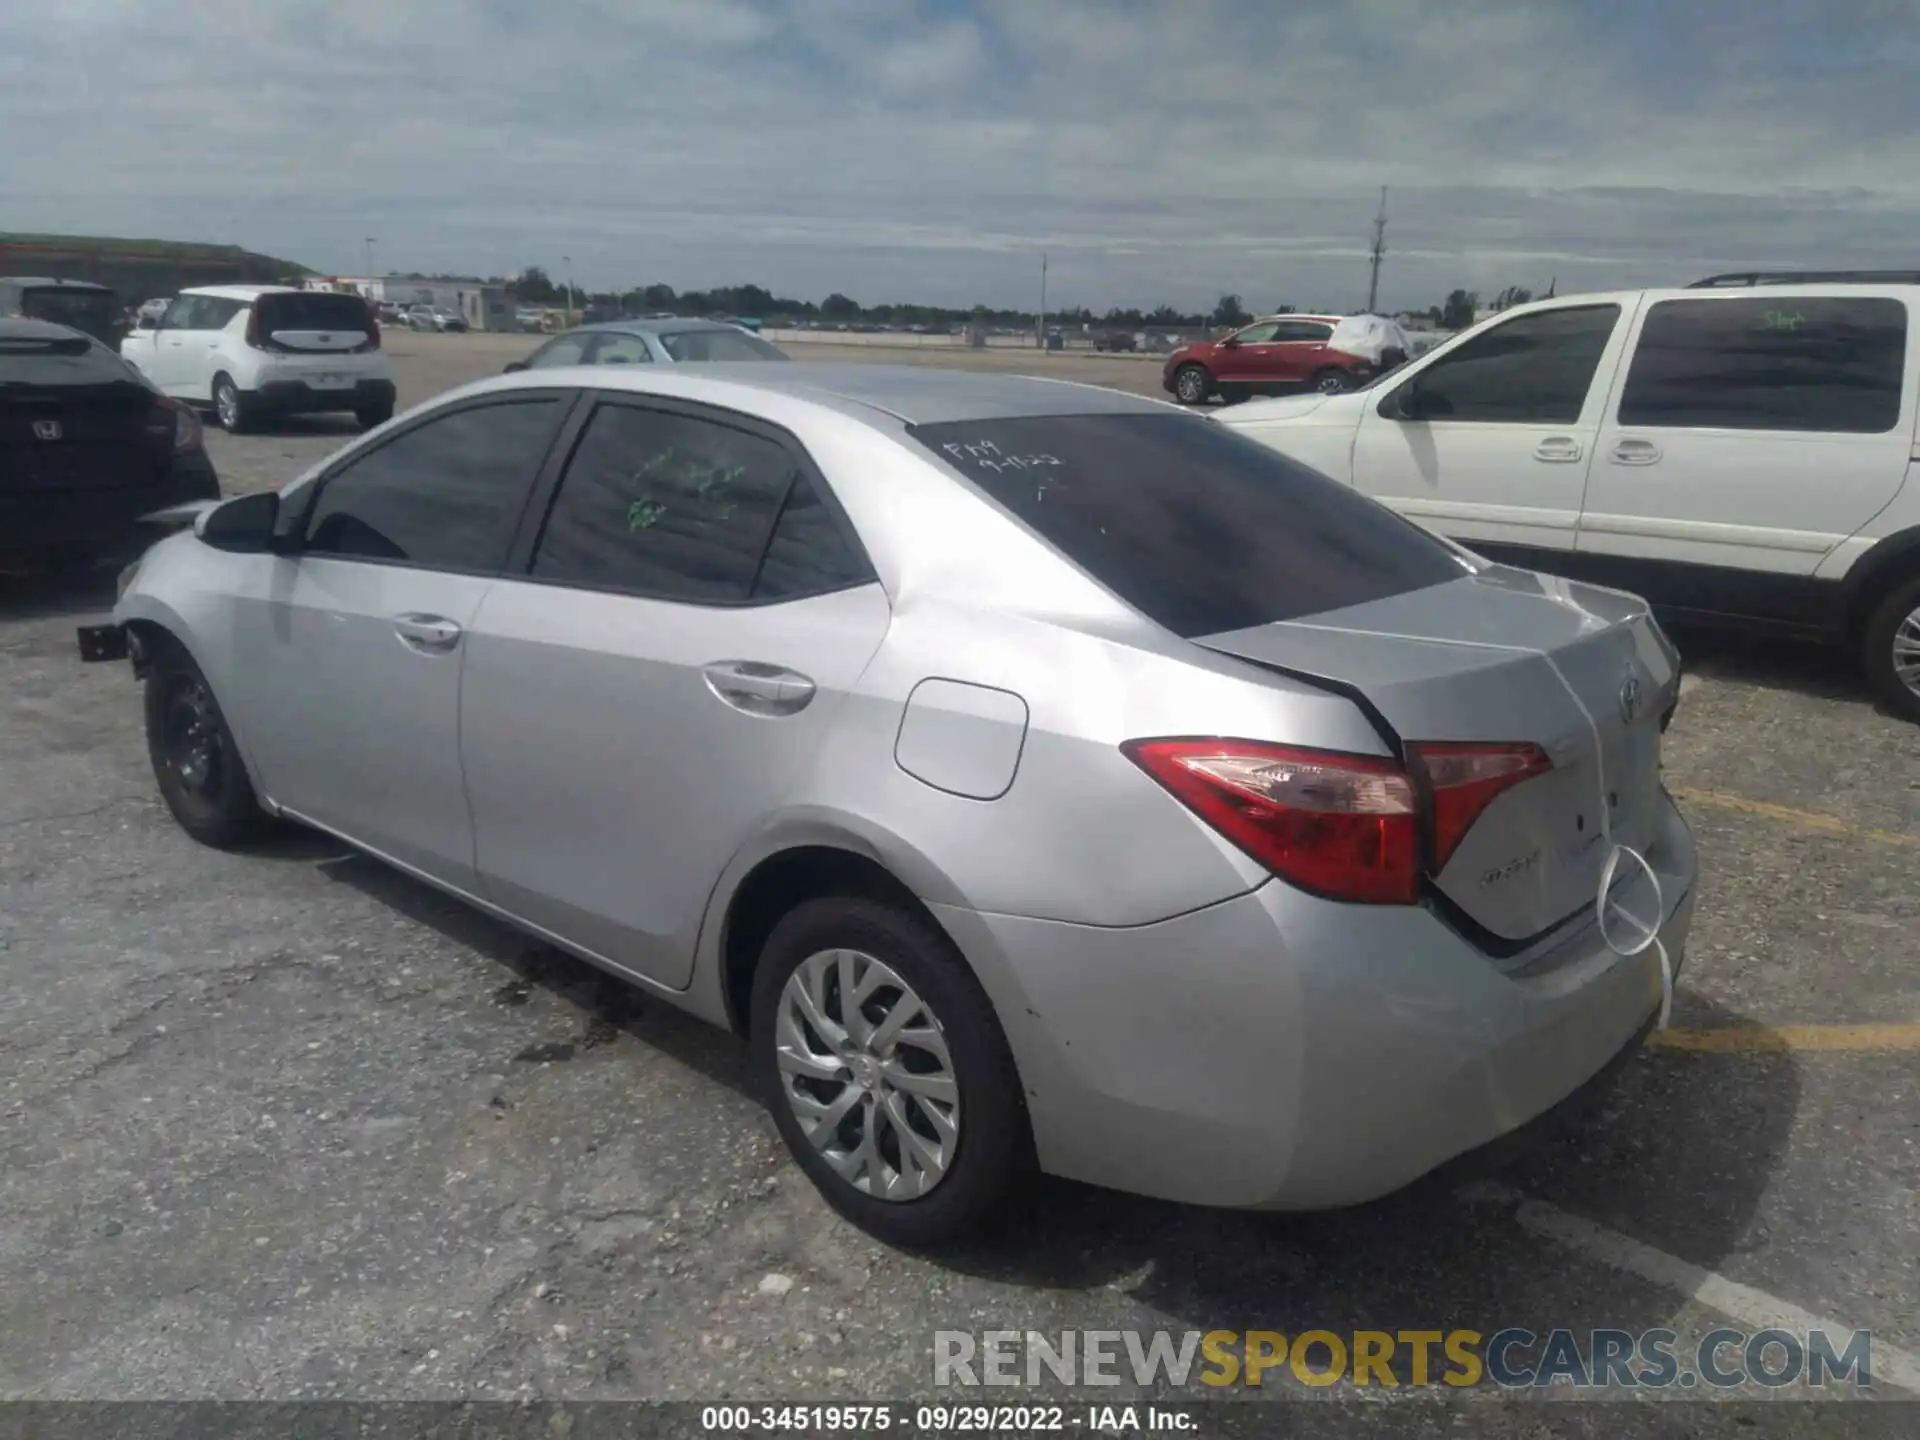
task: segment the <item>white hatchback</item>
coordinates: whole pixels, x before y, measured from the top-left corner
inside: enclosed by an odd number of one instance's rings
[[[382,349],[379,325],[366,301],[354,295],[270,285],[200,287],[183,291],[156,321],[145,317],[121,344],[121,355],[165,393],[193,405],[212,409],[225,429],[238,432],[271,415],[351,412],[365,429],[384,423],[394,412],[396,391],[390,361]]]

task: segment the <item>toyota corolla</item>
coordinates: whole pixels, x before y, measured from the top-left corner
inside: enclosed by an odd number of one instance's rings
[[[1319,1208],[1379,1197],[1559,1106],[1632,1048],[1663,1013],[1690,922],[1696,851],[1659,775],[1660,736],[1678,688],[1675,652],[1634,597],[1491,565],[1294,462],[1168,404],[1055,381],[910,368],[738,365],[529,371],[454,391],[352,445],[283,491],[228,500],[147,552],[92,650],[133,656],[160,793],[186,832],[209,845],[239,846],[271,817],[318,828],[746,1039],[779,1131],[807,1176],[852,1220],[905,1244],[949,1238],[999,1210],[1029,1169],[1187,1202],[1236,1207]]]

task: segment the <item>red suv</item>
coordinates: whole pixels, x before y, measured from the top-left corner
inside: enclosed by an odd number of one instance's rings
[[[1334,350],[1328,344],[1341,317],[1291,314],[1264,318],[1228,335],[1177,349],[1168,357],[1163,370],[1162,386],[1184,404],[1200,404],[1216,394],[1228,402],[1258,393],[1282,393],[1307,388],[1333,393],[1354,388],[1373,378],[1377,367],[1363,357]]]

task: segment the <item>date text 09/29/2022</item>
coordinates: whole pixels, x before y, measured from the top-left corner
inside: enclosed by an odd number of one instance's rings
[[[1190,1409],[1161,1405],[1080,1405],[894,1404],[797,1405],[725,1405],[704,1407],[701,1414],[702,1429],[719,1433],[744,1434],[762,1433],[899,1432],[917,1434],[1098,1433],[1192,1433],[1198,1425]]]

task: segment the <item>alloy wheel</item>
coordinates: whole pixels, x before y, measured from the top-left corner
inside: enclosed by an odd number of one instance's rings
[[[1196,404],[1205,399],[1206,385],[1205,376],[1196,368],[1190,368],[1181,371],[1176,377],[1176,388],[1179,400],[1191,404]]]
[[[1896,678],[1915,696],[1920,697],[1920,607],[1916,607],[1896,627],[1892,640],[1892,665]]]
[[[215,398],[217,415],[223,428],[231,431],[237,421],[239,409],[237,390],[230,382],[219,386]]]
[[[163,755],[183,790],[198,799],[208,802],[216,798],[224,780],[224,750],[217,710],[204,681],[183,675],[168,696],[163,734]]]
[[[889,966],[862,951],[840,949],[817,952],[801,962],[785,982],[777,1011],[775,1041],[781,1093],[804,1134],[832,1170],[854,1189],[883,1200],[908,1201],[926,1195],[946,1177],[957,1152],[961,1121],[958,1084],[941,1022],[925,1001]]]

